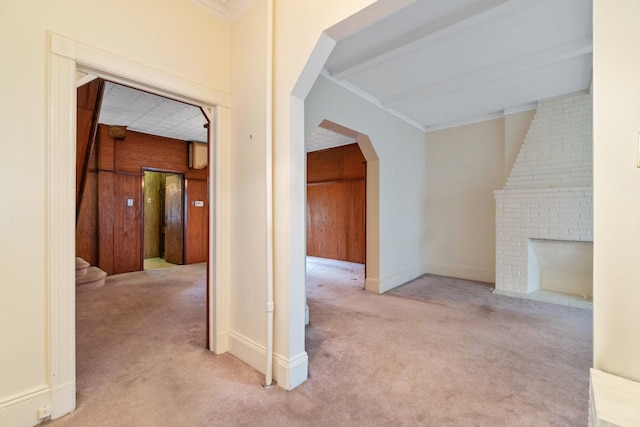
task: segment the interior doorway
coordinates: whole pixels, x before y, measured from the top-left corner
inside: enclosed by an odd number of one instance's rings
[[[184,237],[185,221],[184,208],[185,204],[184,175],[175,173],[149,170],[145,170],[143,184],[144,189],[143,206],[144,213],[143,217],[144,237],[143,242],[144,270],[182,265],[184,261]]]
[[[309,152],[307,158],[307,255],[362,264],[366,263],[366,161],[356,141],[350,144]]]
[[[47,208],[49,213],[47,227],[47,262],[51,267],[47,272],[50,294],[48,309],[50,351],[49,358],[51,385],[52,412],[54,417],[62,416],[76,408],[75,301],[75,287],[72,264],[76,247],[74,240],[75,177],[68,171],[73,168],[76,143],[76,90],[80,80],[90,81],[96,77],[108,78],[127,85],[200,106],[212,125],[208,129],[209,142],[208,159],[212,165],[206,174],[212,185],[204,185],[203,194],[211,201],[206,209],[210,222],[206,234],[208,259],[207,268],[207,347],[216,353],[227,352],[225,337],[227,312],[225,286],[228,272],[223,261],[225,254],[220,248],[226,247],[227,236],[217,231],[227,218],[225,210],[219,208],[228,197],[226,189],[216,177],[225,178],[229,173],[227,165],[219,160],[222,149],[228,142],[228,99],[227,95],[142,65],[126,58],[118,57],[56,34],[50,34],[51,39],[49,55],[50,70],[48,83],[50,120],[48,128],[47,173]]]

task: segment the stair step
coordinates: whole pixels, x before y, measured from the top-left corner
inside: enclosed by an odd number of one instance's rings
[[[83,259],[79,257],[75,257],[75,263],[76,277],[86,275],[87,273],[87,269],[91,266],[88,262]]]
[[[80,291],[85,290],[89,290],[97,288],[103,286],[105,283],[105,279],[107,275],[104,271],[95,266],[87,267],[86,275],[76,276],[76,290]]]

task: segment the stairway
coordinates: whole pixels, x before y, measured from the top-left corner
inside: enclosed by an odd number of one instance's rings
[[[80,257],[76,257],[75,266],[76,264],[76,290],[81,291],[94,289],[104,285],[107,273],[97,267],[91,265]]]

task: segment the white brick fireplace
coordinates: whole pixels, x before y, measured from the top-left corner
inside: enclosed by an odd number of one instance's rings
[[[531,298],[572,305],[584,305],[591,298],[592,280],[593,203],[592,164],[592,98],[590,94],[580,93],[540,101],[525,139],[503,190],[495,191],[496,207],[496,293]]]

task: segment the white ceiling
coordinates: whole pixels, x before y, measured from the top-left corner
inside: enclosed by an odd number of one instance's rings
[[[206,118],[200,108],[153,94],[110,82],[106,82],[99,122],[108,125],[119,125],[126,126],[130,130],[188,141],[207,142],[207,130],[204,126],[207,122]]]
[[[592,66],[592,1],[588,0],[417,0],[404,9],[337,43],[325,67],[324,73],[346,87],[420,128],[428,130],[496,117],[506,110],[531,108],[538,100],[587,89],[590,85]]]
[[[586,89],[590,87],[592,68],[592,0],[416,0],[402,10],[338,42],[326,64],[323,73],[340,84],[415,126],[425,130],[430,130],[497,117],[507,112],[534,107],[538,100]],[[190,141],[206,141],[205,118],[199,108],[108,82],[105,92],[100,123],[124,125],[133,130]],[[354,139],[319,126],[306,141],[307,152],[353,143]],[[252,0],[197,0],[230,20]]]
[[[355,138],[351,136],[346,136],[321,126],[319,126],[305,139],[305,146],[306,152],[311,152],[352,144],[357,142]]]

